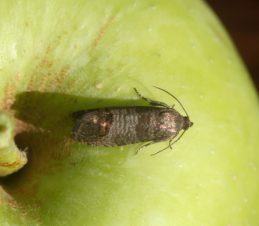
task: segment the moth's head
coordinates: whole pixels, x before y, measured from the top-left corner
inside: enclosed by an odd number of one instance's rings
[[[188,116],[185,116],[183,117],[184,121],[183,126],[183,130],[186,130],[193,125],[193,122],[191,122]]]

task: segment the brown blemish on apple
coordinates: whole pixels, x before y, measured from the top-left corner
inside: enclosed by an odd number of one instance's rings
[[[3,101],[1,105],[2,106],[2,110],[7,111],[9,111],[11,107],[14,102],[15,98],[15,96],[17,85],[21,79],[22,75],[19,73],[17,73],[14,79],[11,81],[7,83],[4,93],[4,96]]]
[[[45,75],[44,77],[43,75],[41,80],[40,78],[40,83],[38,88],[36,89],[39,91],[43,91],[45,89],[47,82],[49,78],[49,75]]]
[[[52,63],[49,59],[46,58],[43,58],[40,62],[38,66],[44,68],[46,68],[51,69],[53,65],[53,61]]]
[[[1,204],[1,198],[4,198],[7,202],[7,204],[12,208],[18,209],[16,208],[18,208],[18,204],[17,204],[16,200],[13,199],[13,197],[11,197],[9,193],[8,194],[2,186],[0,186],[0,206]]]
[[[31,75],[31,78],[27,86],[27,91],[31,91],[35,90],[39,91],[43,91],[47,88],[51,88],[58,89],[62,84],[65,79],[69,73],[69,66],[63,66],[60,70],[56,72],[53,68],[53,61],[49,59],[51,54],[51,53],[54,49],[53,45],[49,45],[46,50],[44,55],[37,65],[35,67]]]
[[[14,102],[15,98],[15,92],[17,87],[15,86],[18,84],[22,77],[20,73],[17,73],[14,79],[15,80],[13,80],[7,84],[4,92],[4,96],[2,104],[2,109],[5,111],[9,111],[11,107]]]
[[[39,73],[43,70],[41,69],[45,69],[49,70],[52,68],[53,64],[47,57],[48,47],[45,54],[43,57],[35,67],[36,68],[32,71],[30,80],[27,86],[27,91],[39,90],[43,90],[45,88],[46,84],[46,83],[49,78],[48,74],[45,74]],[[36,81],[39,81],[39,87],[35,87],[36,83],[37,85]]]
[[[75,83],[78,81],[76,80],[78,79],[74,78],[70,80],[69,83],[69,87],[67,87],[67,89],[66,93],[74,93],[72,92],[76,89],[78,92],[77,86],[76,88]]]
[[[57,75],[55,78],[58,83],[62,83],[66,76],[68,75],[69,69],[68,67],[65,67],[62,69],[61,70]]]
[[[29,82],[27,87],[27,91],[31,91],[35,90],[40,91],[44,91],[48,83],[55,87],[57,89],[62,83],[65,79],[69,73],[69,67],[67,66],[63,67],[59,72],[55,73],[50,72],[52,65],[49,61],[45,61],[44,59],[44,62],[40,62],[35,68],[34,72]],[[44,72],[39,73],[39,71],[42,71],[43,69],[47,69],[47,72],[44,73]],[[51,79],[52,83],[50,81]],[[37,75],[35,74],[38,73]]]
[[[8,111],[13,103],[14,101],[14,99],[15,87],[13,83],[9,82],[6,87],[4,92],[4,96],[2,104],[2,108],[4,111]]]
[[[19,210],[20,215],[23,219],[24,218],[28,216],[28,213],[25,206],[19,204],[21,204],[18,199],[14,196],[13,197],[13,192],[12,188],[10,191],[8,188],[8,193],[1,185],[0,188],[0,195],[4,196],[7,204],[11,209],[14,209]],[[20,189],[16,190],[19,191],[19,195],[26,196],[24,195],[28,195],[26,197],[27,199],[31,199],[32,196],[27,193],[24,189]],[[40,206],[40,202],[35,200],[32,204],[31,202],[31,207],[34,209],[38,209]],[[37,221],[41,226],[40,222],[40,218],[38,216],[34,216],[34,220]],[[1,204],[1,198],[0,200],[0,206]]]
[[[67,66],[63,67],[56,75],[57,76],[54,76],[57,86],[61,86],[62,83],[68,75],[69,73],[69,67]]]
[[[1,196],[3,201],[7,203],[7,205],[12,209],[14,209],[18,210],[19,208],[22,217],[24,217],[28,215],[25,208],[23,208],[20,206],[15,198],[1,186],[0,187],[0,196]],[[1,197],[0,200],[0,205],[2,204],[1,201]]]
[[[44,90],[46,87],[47,82],[51,79],[55,79],[55,74],[52,72],[54,63],[52,59],[51,60],[51,55],[59,44],[61,40],[62,36],[60,35],[50,43],[46,48],[45,52],[43,52],[42,57],[38,57],[39,61],[36,65],[31,74],[30,79],[27,86],[27,91],[31,91],[35,90],[39,91],[40,90]],[[56,76],[60,76],[59,72]],[[64,72],[64,69],[60,70]],[[48,84],[52,84],[51,82]],[[55,86],[55,81],[54,84]]]
[[[32,75],[27,86],[27,91],[32,91],[34,86],[34,76]]]
[[[11,208],[16,209],[18,208],[18,206],[17,202],[13,199],[9,199],[8,202],[8,204]]]
[[[103,37],[107,31],[108,29],[111,25],[114,19],[114,16],[110,16],[112,17],[109,17],[105,24],[102,26],[95,40],[94,39],[93,48],[97,47],[97,46],[100,42],[100,41]]]

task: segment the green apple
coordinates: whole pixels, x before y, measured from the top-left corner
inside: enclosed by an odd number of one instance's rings
[[[259,155],[258,151],[259,143],[258,99],[247,72],[222,26],[204,2],[197,0],[143,0],[139,1],[117,0],[77,0],[36,0],[14,1],[2,0],[0,4],[0,95],[1,105],[0,126],[0,172],[2,176],[0,194],[0,225],[30,225],[143,226],[254,226],[259,225]],[[140,144],[109,148],[88,146],[74,141],[70,138],[73,121],[70,113],[78,110],[108,106],[133,106],[147,104],[135,95],[134,86],[145,96],[172,105],[176,102],[169,96],[153,88],[153,85],[163,88],[177,96],[186,108],[194,124],[172,148],[154,156],[149,156],[166,146],[166,141],[148,147],[135,154]],[[178,104],[174,107],[183,114]]]

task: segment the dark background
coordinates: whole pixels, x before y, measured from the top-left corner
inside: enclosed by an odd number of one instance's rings
[[[259,0],[207,0],[207,2],[218,16],[228,31],[247,67],[251,75],[257,89],[257,93],[259,90]]]

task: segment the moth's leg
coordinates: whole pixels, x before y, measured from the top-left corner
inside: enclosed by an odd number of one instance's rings
[[[168,146],[167,146],[164,148],[155,153],[151,154],[151,156],[153,156],[169,148],[172,149],[172,147],[176,142],[180,140],[180,139],[183,135],[186,130],[184,131],[177,137],[178,134],[177,134],[169,140]]]
[[[184,134],[186,130],[182,130],[184,131],[178,136],[178,134],[175,135],[177,136],[172,137],[169,142],[169,146],[171,150],[172,149],[172,145],[173,145],[180,140],[183,135]]]
[[[147,102],[151,105],[153,106],[157,106],[167,108],[172,108],[169,106],[165,103],[159,101],[155,101],[145,97],[140,94],[136,88],[134,88],[134,90],[140,99],[142,99]]]
[[[149,142],[140,146],[137,150],[135,154],[138,154],[139,151],[144,148],[152,144],[157,143],[154,141],[150,141],[152,142]]]
[[[169,141],[169,145],[162,149],[150,155],[153,156],[169,148],[172,149],[170,142]]]

